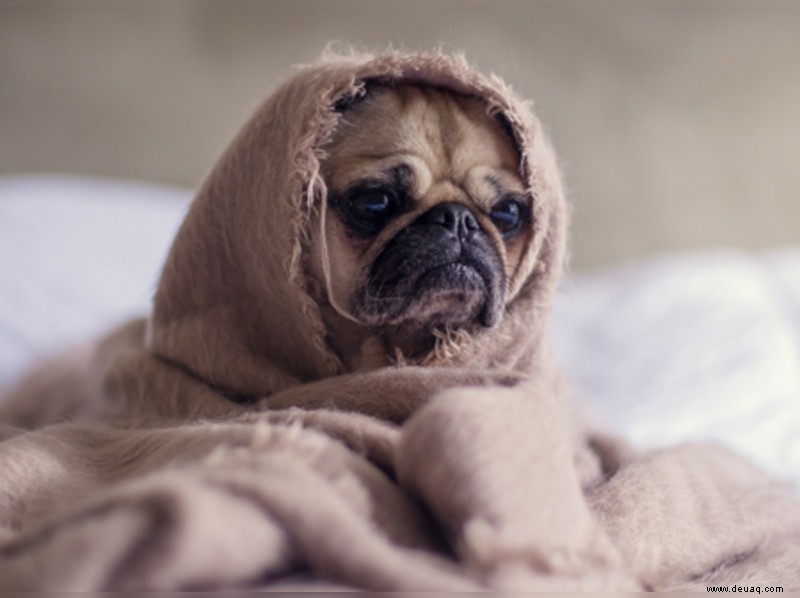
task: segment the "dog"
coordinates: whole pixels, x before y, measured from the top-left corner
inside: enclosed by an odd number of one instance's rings
[[[327,218],[315,212],[315,229],[321,232],[312,239],[310,273],[317,289],[328,289],[327,297],[318,297],[328,329],[338,332],[329,338],[342,359],[354,368],[365,367],[374,351],[363,344],[366,338],[378,338],[393,351],[412,358],[429,352],[438,334],[445,330],[469,332],[477,327],[495,327],[503,317],[508,287],[529,240],[532,200],[519,174],[519,153],[510,134],[500,121],[489,115],[481,99],[430,87],[406,84],[372,86],[361,99],[345,107],[339,126],[325,149],[322,174],[328,189]]]

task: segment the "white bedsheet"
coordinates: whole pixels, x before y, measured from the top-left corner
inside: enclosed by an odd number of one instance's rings
[[[559,293],[553,321],[555,351],[578,391],[605,418],[640,446],[654,446],[694,439],[714,440],[743,452],[775,474],[800,484],[800,246],[756,254],[730,250],[666,255],[567,279]],[[61,176],[0,177],[0,388],[9,384],[38,358],[90,338],[118,322],[147,311],[165,253],[189,203],[189,191],[133,182]]]
[[[757,255],[734,251],[703,252],[654,258],[576,278],[564,285],[554,315],[554,339],[560,360],[579,392],[639,445],[658,446],[686,440],[714,440],[739,450],[778,475],[800,481],[800,249],[785,249]]]

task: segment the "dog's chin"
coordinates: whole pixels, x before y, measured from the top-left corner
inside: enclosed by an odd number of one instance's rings
[[[480,319],[486,305],[487,295],[486,283],[478,272],[471,266],[460,263],[453,263],[432,268],[421,275],[416,283],[413,295],[408,298],[408,302],[397,318],[401,322],[415,322],[421,327],[435,327],[441,325],[449,325],[462,326]]]
[[[429,332],[435,328],[444,326],[465,327],[472,325],[491,327],[499,321],[501,309],[501,291],[496,280],[469,264],[461,262],[453,262],[432,267],[414,276],[408,276],[392,288],[380,287],[374,292],[367,286],[356,302],[356,314],[367,326],[388,330],[425,331]]]

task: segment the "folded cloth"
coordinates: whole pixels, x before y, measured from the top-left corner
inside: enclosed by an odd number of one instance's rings
[[[458,56],[395,53],[377,57],[345,56],[306,67],[271,96],[239,134],[199,191],[166,261],[150,319],[131,322],[77,355],[65,356],[23,383],[0,412],[8,439],[0,444],[0,589],[107,590],[321,587],[386,590],[616,590],[698,588],[710,584],[766,584],[800,589],[800,505],[788,490],[735,455],[711,446],[684,446],[641,455],[592,424],[574,403],[550,354],[547,319],[566,253],[566,204],[554,155],[538,121],[499,79],[480,76]],[[521,175],[535,201],[523,261],[509,281],[508,303],[500,325],[468,335],[444,336],[428,356],[368,371],[349,371],[333,350],[306,272],[312,210],[326,211],[326,187],[318,171],[325,146],[342,115],[337,107],[357,96],[373,81],[430,85],[482,98],[489,112],[505,124],[519,147]]]

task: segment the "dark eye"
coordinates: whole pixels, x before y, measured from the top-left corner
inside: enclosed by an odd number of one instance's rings
[[[527,218],[527,206],[522,202],[513,198],[508,198],[500,201],[491,210],[490,217],[500,233],[506,238],[510,238],[518,232]]]
[[[349,222],[365,232],[376,232],[386,224],[396,214],[398,203],[394,194],[391,190],[382,188],[358,191],[350,195],[346,201],[345,209]]]

